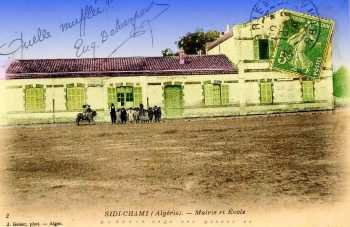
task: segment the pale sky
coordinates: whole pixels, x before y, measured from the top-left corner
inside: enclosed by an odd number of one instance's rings
[[[169,47],[176,51],[175,41],[188,32],[192,32],[200,28],[207,30],[213,29],[223,31],[227,24],[233,25],[249,21],[251,12],[254,6],[259,0],[218,0],[214,1],[192,0],[153,0],[135,0],[131,1],[121,0],[77,0],[73,1],[63,0],[2,0],[0,10],[1,19],[0,24],[2,31],[0,35],[0,77],[4,77],[6,66],[11,59],[56,58],[99,57],[108,57],[112,52],[114,57],[127,56],[159,56],[162,49]],[[350,50],[350,44],[349,7],[348,0],[313,0],[320,16],[333,19],[337,23],[334,35],[334,45],[333,60],[335,67],[349,62]],[[122,24],[130,18],[134,17],[137,11],[138,21],[152,20],[150,23],[144,25],[146,32],[126,41],[130,34],[132,24]],[[75,19],[80,19],[81,10],[88,6],[98,7],[105,10],[90,18],[86,19],[85,27],[74,23]],[[17,51],[13,54],[1,56],[1,54],[8,54],[16,50],[22,36],[24,41],[30,40],[33,36],[38,36],[39,32],[42,41],[29,46],[23,52]],[[100,38],[102,33],[116,27],[116,20],[119,20],[119,30],[112,35],[106,36],[103,44],[95,44],[96,40]],[[71,28],[62,31],[61,24],[70,23]],[[49,38],[45,37],[45,31],[51,34]],[[289,0],[292,4],[302,0]],[[14,42],[11,48],[7,48],[10,42]],[[139,15],[143,11],[145,15]]]

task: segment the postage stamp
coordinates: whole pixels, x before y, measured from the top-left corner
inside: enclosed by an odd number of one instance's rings
[[[304,15],[295,14],[291,13],[289,19],[284,22],[282,28],[275,52],[272,64],[272,68],[277,70],[284,71],[304,76],[311,79],[316,79],[320,77],[320,72],[328,47],[333,30],[334,24],[331,20],[322,20]]]

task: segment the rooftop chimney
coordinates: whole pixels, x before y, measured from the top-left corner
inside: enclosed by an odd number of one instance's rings
[[[179,64],[183,65],[184,63],[185,65],[185,52],[182,50],[180,50],[179,53]]]
[[[228,24],[226,25],[226,29],[225,33],[231,32],[230,31],[230,25]]]

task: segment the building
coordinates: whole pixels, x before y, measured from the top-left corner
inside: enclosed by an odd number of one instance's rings
[[[182,60],[178,57],[143,57],[92,59],[54,59],[32,60],[20,60],[12,63],[7,72],[7,78],[5,88],[6,114],[5,118],[7,123],[46,122],[71,122],[86,103],[90,104],[98,113],[97,121],[109,121],[109,106],[112,102],[118,107],[138,107],[141,102],[145,106],[162,106],[164,117],[171,118],[216,115],[224,115],[239,114],[239,106],[231,109],[234,97],[229,96],[229,86],[237,71],[225,55],[215,55],[213,56],[187,56]]]
[[[317,110],[329,110],[334,108],[332,68],[332,34],[334,25],[333,21],[307,15],[283,9],[244,24],[235,25],[224,33],[219,39],[207,45],[207,54],[225,54],[239,70],[239,74],[235,77],[235,81],[239,81],[234,90],[242,94],[242,99],[240,103],[241,113],[247,114]],[[307,42],[309,37],[302,37],[298,44],[295,40],[299,32],[305,35],[307,26],[314,35],[314,41],[310,35],[311,44],[308,49],[301,51],[303,42]],[[289,47],[290,55],[294,56],[305,55],[298,58],[286,57],[283,50],[288,47],[288,42],[293,43]],[[298,67],[299,63],[309,63],[315,69],[307,71],[310,67]],[[313,60],[312,54],[316,55]]]
[[[234,26],[215,42],[208,44],[208,55],[202,56],[111,58],[18,60],[13,62],[7,70],[6,80],[0,82],[3,100],[0,110],[2,124],[65,122],[72,122],[85,103],[90,104],[98,113],[97,121],[109,121],[109,105],[113,103],[120,107],[137,107],[141,103],[147,106],[161,106],[165,118],[175,118],[213,116],[227,116],[315,110],[329,110],[334,108],[332,82],[331,36],[333,27],[332,21],[285,10],[281,10],[248,23]],[[301,50],[312,43],[311,52],[315,57],[317,65],[315,65],[312,58],[307,63],[315,69],[311,72],[304,64],[306,58]],[[297,58],[291,58],[286,54],[288,43],[300,38],[294,42]],[[291,33],[285,34],[291,19],[292,20]],[[290,68],[288,64],[295,64]],[[282,54],[286,59],[281,59]],[[289,37],[281,37],[281,34]]]

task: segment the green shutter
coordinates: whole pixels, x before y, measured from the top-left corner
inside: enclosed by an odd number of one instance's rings
[[[275,42],[274,40],[269,40],[269,57],[271,60],[274,56]]]
[[[272,83],[270,82],[261,82],[260,85],[260,96],[261,104],[272,104]]]
[[[260,99],[261,103],[265,103],[264,102],[266,99],[265,87],[265,83],[260,83]]]
[[[142,87],[134,87],[133,89],[134,107],[138,107],[141,103],[142,105]]]
[[[107,88],[108,90],[107,89],[108,97],[108,106],[111,106],[112,102],[115,106],[117,102],[116,89],[115,87],[109,87]]]
[[[70,88],[67,88],[67,106],[68,110],[72,111],[75,110],[81,110],[83,105],[85,105],[86,104],[85,89],[81,87],[74,87]]]
[[[253,43],[254,47],[254,58],[255,60],[259,60],[259,40],[258,39],[254,39]]]
[[[224,105],[228,105],[229,103],[229,85],[227,84],[222,84],[221,87],[221,104]]]
[[[303,91],[303,101],[306,102],[310,102],[314,101],[314,86],[313,81],[303,81],[302,85]]]
[[[204,87],[204,101],[205,105],[213,105],[213,90],[212,86],[214,85],[211,84],[205,84]]]
[[[267,102],[270,104],[272,104],[273,100],[272,87],[272,83],[270,82],[268,83],[267,84]]]
[[[39,88],[26,88],[25,93],[25,104],[26,112],[44,112],[45,110],[45,103],[44,88],[43,88],[37,87]]]
[[[36,91],[36,96],[37,110],[40,111],[44,111],[45,109],[45,101],[44,92],[44,88],[37,88]]]
[[[214,84],[213,86],[212,84],[213,94],[213,103],[211,104],[216,105],[221,105],[221,85],[219,84]]]

